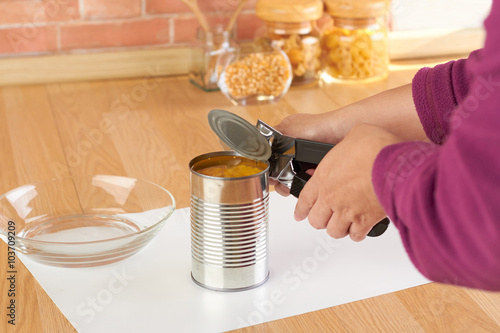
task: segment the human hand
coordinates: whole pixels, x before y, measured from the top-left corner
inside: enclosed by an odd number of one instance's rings
[[[376,156],[384,147],[403,141],[390,132],[377,126],[362,124],[354,127],[342,141],[333,148],[322,160],[301,192],[295,210],[295,220],[302,220],[308,217],[311,225],[317,229],[327,229],[327,233],[334,238],[341,238],[348,235],[355,241],[363,240],[375,224],[379,222],[386,215],[376,196],[372,183],[372,169]]]
[[[288,136],[303,139],[327,143],[335,144],[342,140],[348,131],[345,126],[342,118],[338,116],[336,110],[319,114],[308,114],[300,113],[292,114],[284,118],[278,125],[274,126],[275,129]]]
[[[343,138],[346,132],[344,125],[341,119],[335,115],[335,111],[321,114],[301,114],[299,113],[290,115],[283,119],[281,123],[275,126],[275,129],[284,134],[291,137],[315,141],[319,142],[336,144]],[[270,180],[270,184],[275,186],[275,191],[284,196],[290,195],[289,190],[287,187],[274,180]]]

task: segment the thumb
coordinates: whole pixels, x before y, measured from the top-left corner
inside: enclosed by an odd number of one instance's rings
[[[291,114],[282,119],[274,128],[280,132],[284,134],[289,134],[294,132],[294,128],[301,125],[302,122],[301,119],[304,116],[301,114]]]

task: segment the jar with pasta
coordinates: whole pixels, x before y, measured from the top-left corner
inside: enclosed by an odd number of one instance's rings
[[[293,76],[292,85],[313,84],[317,83],[322,70],[321,61],[321,49],[320,42],[321,34],[316,25],[316,20],[320,18],[323,14],[323,4],[321,0],[259,0],[256,5],[256,15],[264,21],[264,27],[258,31],[255,42],[257,47],[263,51],[268,51],[271,49],[279,49],[285,52],[288,57],[292,67]]]
[[[390,0],[325,0],[327,10],[333,21],[332,27],[325,31],[321,41],[322,57],[325,67],[325,72],[331,77],[345,81],[351,80],[356,81],[362,80],[366,81],[379,80],[387,77],[389,61],[387,16],[390,4]]]

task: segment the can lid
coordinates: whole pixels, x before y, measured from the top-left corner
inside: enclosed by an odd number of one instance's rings
[[[256,4],[256,15],[263,20],[274,22],[291,22],[289,23],[297,22],[314,21],[320,18],[323,13],[323,2],[320,0],[259,0]]]
[[[216,109],[209,112],[208,117],[209,124],[214,133],[218,136],[220,140],[232,149],[243,156],[254,159],[261,160],[267,160],[271,157],[272,153],[270,145],[265,136],[261,134],[257,128],[242,118],[230,112],[224,110]]]

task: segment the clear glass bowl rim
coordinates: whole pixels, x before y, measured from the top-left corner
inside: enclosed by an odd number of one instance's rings
[[[75,242],[57,242],[38,240],[16,236],[15,239],[26,243],[30,243],[42,245],[72,246],[77,245],[87,245],[103,243],[135,237],[146,233],[151,230],[156,228],[165,222],[173,213],[176,209],[176,203],[172,194],[165,188],[157,184],[147,180],[125,176],[100,174],[96,175],[69,176],[65,177],[55,177],[50,179],[37,181],[22,185],[12,189],[0,195],[0,203],[6,196],[6,195],[24,186],[31,185],[40,185],[46,183],[65,180],[65,179],[86,178],[90,179],[96,176],[113,177],[133,179],[153,186],[159,189],[168,195],[172,202],[172,210],[164,217],[150,226],[139,231],[129,234],[117,237],[110,238],[93,241]],[[9,237],[8,232],[6,235],[1,228],[0,233],[3,237]],[[13,246],[14,250],[17,246]]]

